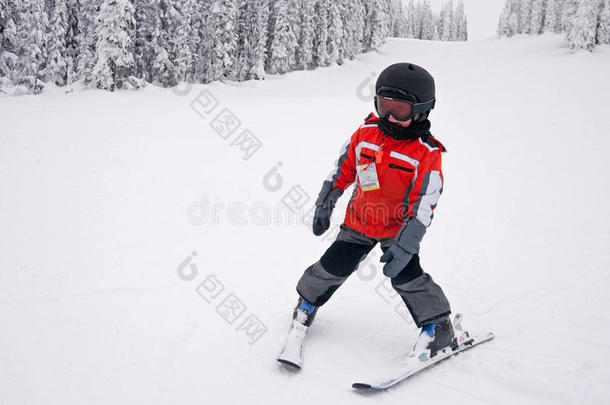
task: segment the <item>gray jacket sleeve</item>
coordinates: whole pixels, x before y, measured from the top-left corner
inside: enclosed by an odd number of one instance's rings
[[[421,186],[419,192],[411,203],[408,211],[413,214],[406,218],[395,239],[395,243],[407,252],[414,254],[419,253],[420,244],[426,232],[427,227],[430,225],[433,217],[433,211],[440,197],[443,187],[443,177],[440,171],[431,170],[424,173]]]

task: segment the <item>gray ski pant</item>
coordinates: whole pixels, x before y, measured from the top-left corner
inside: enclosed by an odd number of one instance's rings
[[[353,272],[357,269],[359,264],[375,246],[379,242],[383,251],[389,248],[395,239],[391,238],[376,239],[369,237],[342,224],[336,240],[318,261],[306,269],[297,285],[297,292],[303,299],[316,306],[320,306],[326,303],[332,295]],[[424,324],[441,322],[447,319],[451,312],[449,303],[442,289],[433,280],[431,276],[423,271],[420,265],[418,255],[414,255],[405,268],[395,277],[391,279],[391,283],[396,292],[401,296],[417,326],[421,328]]]

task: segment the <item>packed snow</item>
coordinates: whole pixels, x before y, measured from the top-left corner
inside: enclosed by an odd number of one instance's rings
[[[610,214],[610,184],[608,180],[610,48],[602,45],[593,52],[570,52],[563,36],[550,35],[446,43],[391,38],[379,52],[364,54],[343,65],[269,76],[263,81],[186,86],[174,90],[152,87],[115,93],[47,88],[40,96],[0,97],[0,404],[95,404],[128,403],[234,404],[389,403],[597,404],[610,403],[610,272]],[[319,312],[308,336],[303,371],[289,372],[275,361],[288,329],[297,296],[295,286],[304,269],[317,260],[332,241],[332,235],[316,238],[281,202],[305,192],[310,207],[340,148],[373,108],[369,86],[384,67],[397,61],[410,61],[426,67],[436,78],[438,103],[431,115],[433,132],[449,149],[444,156],[445,189],[422,247],[422,265],[445,290],[455,312],[465,313],[464,325],[475,332],[490,330],[497,334],[495,340],[455,356],[386,392],[370,397],[351,390],[351,383],[382,374],[398,363],[415,342],[417,328],[400,314],[400,298],[388,294],[379,262],[379,248]],[[232,134],[212,129],[215,116],[226,108],[241,123]],[[334,223],[341,223],[349,191],[334,212]]]

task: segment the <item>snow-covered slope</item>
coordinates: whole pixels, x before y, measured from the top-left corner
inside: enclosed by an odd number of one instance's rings
[[[498,19],[507,0],[463,0],[464,8],[468,21],[468,34],[469,40],[490,38],[495,36],[498,26]],[[429,0],[434,11],[440,11],[447,0]]]
[[[390,40],[380,53],[366,54],[345,65],[270,77],[267,81],[196,86],[181,93],[155,88],[115,94],[94,91],[0,98],[0,404],[209,403],[419,403],[606,403],[610,402],[609,228],[610,184],[608,180],[610,49],[602,47],[592,53],[570,53],[559,35],[456,43]],[[308,338],[304,369],[298,374],[286,372],[275,361],[297,298],[294,286],[305,268],[319,258],[332,239],[317,238],[300,223],[264,218],[281,210],[283,197],[296,185],[314,199],[340,147],[372,109],[369,85],[382,68],[396,61],[412,61],[429,69],[437,78],[438,104],[432,115],[433,132],[449,148],[444,161],[446,187],[421,251],[423,267],[444,287],[454,309],[465,313],[465,325],[477,330],[491,329],[498,334],[493,342],[449,360],[386,393],[369,398],[350,391],[351,382],[381,372],[411,347],[417,328],[394,311],[400,299],[385,295],[378,251],[320,311]],[[210,127],[213,116],[226,107],[242,122],[238,130],[225,140]],[[263,144],[247,161],[233,140],[247,127]],[[264,334],[247,336],[242,325],[252,314],[268,328]],[[202,90],[219,101],[212,116],[204,113]],[[239,318],[226,320],[225,304],[236,299]],[[333,218],[340,224],[344,200]],[[200,116],[190,105],[197,97]]]

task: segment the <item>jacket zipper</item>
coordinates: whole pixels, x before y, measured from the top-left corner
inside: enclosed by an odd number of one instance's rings
[[[399,169],[408,172],[412,172],[415,170],[408,168],[404,167],[396,165],[397,164],[390,163],[389,166],[390,168]]]

